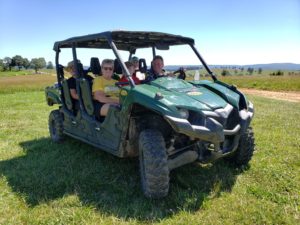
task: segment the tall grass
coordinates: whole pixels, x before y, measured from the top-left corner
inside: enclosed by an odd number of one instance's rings
[[[63,144],[54,144],[49,137],[47,123],[49,112],[54,109],[45,104],[44,93],[37,88],[31,89],[32,85],[26,92],[8,90],[0,94],[0,224],[169,224],[299,224],[299,194],[300,180],[299,175],[300,123],[296,122],[300,117],[300,104],[249,96],[256,108],[256,112],[253,124],[256,140],[256,152],[249,166],[238,170],[222,160],[214,164],[204,166],[196,163],[176,169],[171,174],[170,194],[163,200],[148,200],[141,193],[138,163],[137,159],[121,159],[69,137]]]
[[[279,91],[300,91],[300,76],[267,76],[254,75],[250,76],[218,76],[218,79],[226,83],[235,85],[239,88],[250,88],[262,90]],[[43,74],[41,75],[13,76],[14,77],[0,77],[0,93],[11,93],[21,91],[34,91],[43,90],[45,86],[52,85],[56,80],[56,74]],[[193,79],[193,74],[190,70],[187,79]],[[211,78],[205,77],[201,77],[201,79],[209,79]]]
[[[37,91],[41,91],[44,90],[46,86],[51,86],[55,81],[56,83],[56,76],[54,75],[28,75],[26,76],[6,77],[0,77],[0,94],[3,93],[25,92]]]
[[[250,88],[262,90],[277,91],[300,91],[300,76],[227,76],[223,77],[219,76],[218,78],[223,82],[236,85],[239,88]]]
[[[290,75],[278,76],[271,76],[267,74],[261,75],[254,74],[252,75],[245,75],[241,76],[237,75],[231,76],[221,76],[221,72],[216,72],[217,76],[218,79],[226,83],[235,85],[239,88],[250,88],[262,90],[277,91],[300,91],[300,75],[294,75],[288,76]],[[194,77],[195,72],[191,71],[187,71],[187,79],[191,81]],[[208,77],[203,77],[203,76],[199,78],[202,79],[211,79]]]
[[[37,74],[36,74],[35,70],[31,69],[27,69],[17,70],[14,69],[10,71],[0,71],[0,77],[10,77],[17,76],[32,75],[42,74],[44,75],[55,74],[55,69],[42,69],[37,72]]]

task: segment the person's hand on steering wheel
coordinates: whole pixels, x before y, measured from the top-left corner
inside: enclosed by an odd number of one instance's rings
[[[183,67],[181,67],[172,74],[176,75],[174,74],[179,73],[178,77],[176,78],[181,79],[185,80],[186,76],[185,71]]]

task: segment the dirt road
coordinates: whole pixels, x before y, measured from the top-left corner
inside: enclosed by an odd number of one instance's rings
[[[284,100],[292,102],[296,102],[300,103],[300,92],[281,92],[269,91],[250,89],[238,89],[242,92],[246,94],[255,95],[273,99]]]

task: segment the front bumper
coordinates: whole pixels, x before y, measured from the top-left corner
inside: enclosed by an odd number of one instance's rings
[[[241,110],[239,113],[240,122],[233,127],[233,129],[227,130],[229,129],[224,129],[223,125],[215,119],[209,116],[217,115],[226,119],[229,115],[233,107],[225,107],[224,111],[217,110],[213,112],[203,113],[205,117],[205,126],[200,126],[191,124],[187,119],[180,118],[169,116],[165,116],[165,118],[176,132],[184,134],[194,139],[198,139],[204,141],[210,142],[218,146],[225,141],[225,136],[232,136],[239,135],[246,131],[254,115],[253,103],[249,102],[248,109]]]

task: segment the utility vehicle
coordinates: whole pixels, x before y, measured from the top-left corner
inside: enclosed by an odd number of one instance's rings
[[[70,38],[66,40],[55,42],[54,47],[56,57],[57,85],[45,88],[46,100],[49,106],[57,105],[58,109],[53,110],[49,116],[49,129],[52,140],[60,143],[66,135],[87,143],[118,157],[139,157],[141,184],[143,192],[148,198],[160,198],[168,195],[170,171],[186,164],[195,162],[206,163],[211,163],[223,157],[238,166],[245,165],[250,161],[254,150],[254,136],[250,123],[254,114],[253,104],[234,86],[226,84],[218,80],[216,75],[212,72],[196,48],[193,38],[158,32],[122,31],[110,31],[95,34]],[[95,117],[92,92],[87,80],[82,77],[88,73],[99,75],[101,70],[99,59],[105,57],[100,54],[91,55],[89,68],[85,67],[80,63],[76,63],[76,89],[79,96],[80,110],[74,110],[63,67],[60,62],[61,51],[68,50],[74,62],[78,62],[78,56],[82,49],[93,49],[92,53],[95,54],[94,50],[101,50],[110,51],[115,59],[115,73],[119,74],[125,71],[128,81],[127,85],[121,84],[116,79],[116,85],[119,89],[121,107],[110,107],[108,115],[100,120]],[[158,52],[166,52],[177,46],[189,48],[201,66],[211,78],[210,80],[186,80],[173,77],[162,77],[147,83],[135,85],[124,63],[124,54],[128,61],[140,50],[139,71],[147,75],[147,65]],[[181,51],[182,62],[187,59],[186,50]],[[142,52],[150,51],[143,57]],[[87,56],[83,53],[80,60]],[[168,57],[163,54],[166,62]]]

